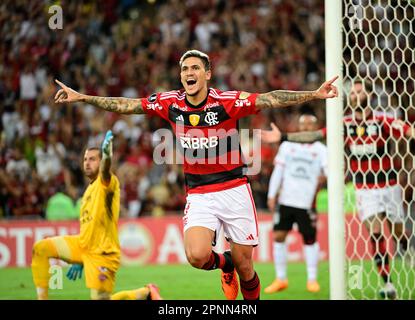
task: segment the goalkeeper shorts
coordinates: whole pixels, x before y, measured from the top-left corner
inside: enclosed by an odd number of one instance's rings
[[[115,282],[115,275],[120,263],[118,254],[103,255],[90,253],[81,248],[78,235],[70,235],[68,236],[59,236],[50,238],[57,250],[59,258],[71,264],[83,264],[86,284],[88,288],[111,293],[113,290]]]

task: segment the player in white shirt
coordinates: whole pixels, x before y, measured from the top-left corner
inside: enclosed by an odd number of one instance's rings
[[[277,155],[274,161],[275,167],[270,180],[268,195],[268,207],[273,213],[275,210],[273,255],[276,273],[276,278],[263,292],[268,293],[274,293],[288,288],[287,269],[287,246],[285,241],[288,233],[292,228],[294,221],[297,225],[304,241],[304,251],[308,275],[307,290],[311,292],[317,292],[321,290],[317,280],[317,271],[319,248],[316,238],[316,214],[313,206],[320,175],[327,175],[327,147],[319,141],[309,144],[284,141],[281,145]],[[303,114],[299,119],[299,131],[313,131],[317,129],[317,118],[311,114]],[[277,193],[279,207],[275,212]]]

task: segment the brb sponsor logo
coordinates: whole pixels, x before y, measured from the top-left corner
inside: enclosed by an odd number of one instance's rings
[[[129,222],[122,225],[119,230],[119,237],[121,249],[121,259],[123,264],[128,265],[138,265],[145,264],[151,258],[151,254],[153,251],[154,244],[154,240],[151,234],[147,228],[143,225],[137,222]]]
[[[260,135],[260,129],[254,129],[252,133],[249,129],[234,129],[226,130],[221,128],[217,129],[211,128],[205,131],[195,128],[184,131],[183,126],[177,126],[176,131],[177,140],[175,139],[172,132],[167,129],[158,129],[152,136],[156,138],[154,141],[153,159],[156,164],[183,164],[185,159],[188,164],[211,164],[209,165],[238,164],[243,163],[246,167],[245,175],[254,175],[259,173],[261,167],[262,159]],[[210,114],[206,115],[205,122],[212,125],[216,123],[217,115],[213,112]],[[200,120],[199,115],[192,115],[188,118],[193,125]],[[183,121],[182,117],[178,116],[175,121]]]
[[[350,150],[352,154],[357,156],[368,155],[372,155],[376,153],[377,147],[375,143],[369,143],[367,144],[354,144],[350,145]]]
[[[218,138],[217,136],[205,137],[193,137],[181,136],[180,139],[181,146],[186,149],[204,149],[213,148],[217,146],[218,144]]]

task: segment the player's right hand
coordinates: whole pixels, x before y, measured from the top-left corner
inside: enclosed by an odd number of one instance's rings
[[[72,89],[67,86],[58,80],[56,78],[55,81],[62,89],[59,90],[56,94],[54,98],[55,99],[55,103],[69,103],[81,101],[83,95]]]
[[[282,134],[278,127],[273,123],[271,123],[271,130],[261,130],[261,139],[263,142],[270,143],[275,143],[281,141]]]
[[[78,278],[81,279],[82,277],[83,265],[81,264],[72,264],[68,271],[66,275],[68,279],[74,281]]]
[[[333,84],[338,78],[340,76],[335,76],[335,77],[323,83],[320,88],[315,91],[316,95],[316,98],[321,99],[333,98],[338,96],[338,91],[337,87]]]

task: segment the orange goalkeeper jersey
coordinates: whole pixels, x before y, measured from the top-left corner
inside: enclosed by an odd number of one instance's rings
[[[120,206],[120,191],[119,182],[116,176],[111,173],[111,179],[109,184],[105,186],[100,175],[99,177],[89,185],[82,198],[80,220],[80,244],[81,248],[90,254],[108,255],[113,254],[120,255],[120,249],[117,228]]]

